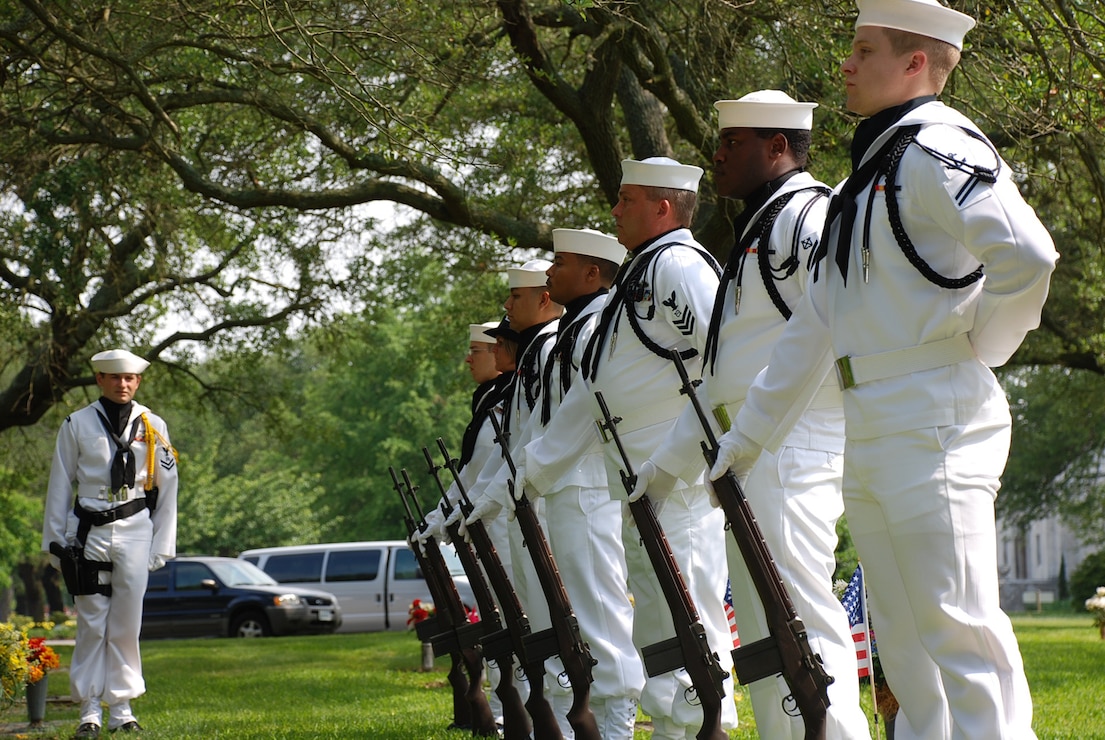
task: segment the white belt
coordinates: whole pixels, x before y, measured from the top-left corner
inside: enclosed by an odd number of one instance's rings
[[[680,415],[687,400],[685,396],[679,395],[663,401],[654,403],[649,403],[630,409],[610,409],[611,413],[617,421],[616,430],[620,438],[633,431],[648,427],[661,422],[674,420]],[[601,418],[601,412],[597,403],[592,395],[592,405],[600,438],[604,444],[611,441],[612,437],[605,428],[605,423]]]
[[[977,358],[966,334],[961,334],[950,338],[917,346],[857,357],[845,356],[835,360],[835,367],[842,390],[865,383],[942,367]]]
[[[124,486],[114,492],[109,486],[103,486],[92,484],[77,484],[77,496],[81,498],[88,498],[108,501],[114,503],[123,503],[133,499],[146,497],[144,488]]]

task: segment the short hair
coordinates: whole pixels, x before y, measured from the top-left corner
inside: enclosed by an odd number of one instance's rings
[[[755,134],[762,139],[771,139],[777,134],[782,134],[787,139],[789,148],[798,166],[805,168],[808,163],[808,159],[812,138],[811,131],[803,129],[754,128]]]
[[[928,61],[930,79],[936,84],[938,93],[942,91],[953,70],[958,64],[961,58],[960,50],[950,43],[924,35],[897,29],[883,28],[892,49],[897,57],[918,50],[925,53]]]
[[[691,225],[697,204],[697,193],[689,190],[662,187],[648,186],[645,191],[649,193],[649,198],[654,201],[667,200],[671,203],[674,214],[682,226],[687,227]]]
[[[579,259],[590,265],[594,265],[599,269],[600,281],[606,285],[611,285],[616,277],[619,266],[617,263],[601,258],[590,255],[578,255]]]
[[[508,353],[512,361],[516,363],[519,345],[516,341],[502,337],[497,338],[497,343],[500,348]]]

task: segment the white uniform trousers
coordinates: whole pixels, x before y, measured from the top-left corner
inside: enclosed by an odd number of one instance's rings
[[[707,635],[707,640],[718,656],[721,666],[729,675],[725,682],[722,727],[736,727],[737,720],[733,691],[731,648],[732,639],[724,608],[726,580],[724,514],[712,506],[704,485],[695,485],[675,490],[658,503],[659,519]],[[634,644],[640,649],[675,636],[672,615],[631,515],[627,513],[623,523],[623,543],[625,547],[630,591],[634,600]],[[656,740],[669,737],[694,738],[703,722],[700,704],[687,702],[692,683],[683,669],[647,678],[641,698],[641,708],[654,719]],[[673,734],[663,734],[661,727],[673,728]]]
[[[570,486],[544,496],[548,538],[583,637],[597,663],[592,668],[591,700],[601,729],[606,726],[606,718],[598,716],[599,710],[624,711],[628,716],[620,723],[612,723],[603,734],[604,740],[613,737],[632,738],[636,715],[635,708],[645,681],[643,666],[632,639],[633,607],[628,595],[625,555],[622,539],[621,502],[611,500],[607,488]],[[613,698],[633,701],[605,702]]]
[[[498,557],[509,579],[511,575],[511,558],[509,537],[507,527],[506,510],[492,520],[485,520],[485,528]],[[494,691],[501,681],[500,666],[492,662],[485,662],[485,672],[489,683],[488,696],[489,704],[498,724],[502,724],[503,718],[502,702]],[[515,678],[519,664],[515,655],[512,666],[508,667],[513,673],[512,682],[523,702],[528,698],[528,684]],[[493,598],[502,611],[497,594],[492,591]]]
[[[124,705],[145,692],[139,645],[143,599],[146,590],[152,535],[152,526],[147,509],[105,526],[92,527],[85,542],[85,557],[92,560],[113,562],[113,571],[100,573],[100,581],[112,584],[111,597],[98,594],[77,596],[74,600],[77,611],[77,632],[70,670],[70,689],[74,698],[83,702],[81,721],[100,723],[100,699],[111,705]],[[70,515],[69,536],[75,534],[77,519]]]
[[[512,586],[514,585],[511,549],[511,537],[508,527],[516,529],[515,525],[507,520],[507,512],[505,508],[501,513],[491,520],[485,520],[485,527],[492,544]],[[502,722],[502,702],[495,693],[495,688],[501,680],[500,671],[508,666],[498,666],[492,663],[487,663],[487,675],[490,687],[489,703],[498,723]],[[512,673],[511,680],[523,703],[529,698],[529,686],[526,681],[518,678],[521,674],[518,658],[514,655],[510,669]],[[492,593],[494,597],[502,612],[497,594]]]
[[[751,472],[744,491],[798,615],[804,623],[812,650],[821,656],[827,672],[835,679],[829,688],[826,740],[870,738],[867,720],[860,707],[856,653],[846,613],[832,589],[835,568],[836,524],[844,510],[840,487],[843,464],[842,456],[831,452],[783,446],[777,454],[763,452]],[[726,538],[733,605],[741,643],[746,645],[770,635],[762,604],[734,538],[730,533]],[[781,676],[754,681],[749,688],[758,733],[762,738],[803,740],[804,734],[803,718],[789,715],[782,706],[790,691]]]
[[[845,455],[844,499],[852,536],[865,569],[872,623],[888,683],[902,704],[895,728],[897,739],[1032,739],[1032,705],[1020,652],[1009,620],[999,607],[994,503],[1009,449],[1010,424],[999,422],[972,426],[952,426],[908,431],[872,439],[848,440]]]
[[[511,567],[512,583],[527,617],[532,632],[539,632],[551,627],[551,620],[547,602],[535,569],[530,551],[525,545],[521,529],[517,521],[507,523],[507,530],[511,554]],[[563,672],[563,666],[559,658],[555,656],[545,661],[544,693],[555,713],[565,740],[570,740],[575,736],[566,717],[571,704],[571,689]],[[529,500],[543,532],[547,532],[544,513],[545,503],[541,497],[531,497]]]

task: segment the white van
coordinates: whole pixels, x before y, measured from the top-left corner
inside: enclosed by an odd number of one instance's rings
[[[325,590],[337,596],[342,608],[343,620],[338,632],[357,632],[407,629],[408,610],[413,600],[433,601],[416,559],[407,542],[400,540],[387,541],[349,542],[250,549],[240,553],[238,557],[253,563],[279,583]],[[452,546],[442,545],[441,550],[462,601],[468,608],[474,608],[475,602],[468,580]]]

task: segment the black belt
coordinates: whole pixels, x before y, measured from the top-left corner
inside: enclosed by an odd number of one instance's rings
[[[147,508],[147,501],[144,497],[134,499],[114,508],[102,511],[94,511],[88,510],[81,506],[77,500],[74,504],[74,512],[80,522],[77,531],[77,540],[83,548],[88,533],[92,526],[103,526],[134,515]]]

